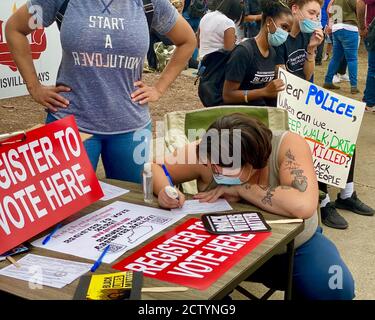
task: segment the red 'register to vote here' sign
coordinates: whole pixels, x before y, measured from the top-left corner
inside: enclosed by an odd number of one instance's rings
[[[0,255],[45,230],[101,198],[103,193],[92,167],[80,138],[79,132],[73,116],[70,116],[26,133],[25,139],[11,139],[0,142]]]
[[[145,276],[156,278],[160,280],[170,282],[197,289],[204,290],[206,289],[235,264],[239,261],[269,236],[272,232],[265,232],[254,234],[245,233],[243,234],[213,235],[206,232],[201,221],[193,217],[173,230],[160,237],[114,266],[113,268],[121,271],[125,270],[142,271]]]

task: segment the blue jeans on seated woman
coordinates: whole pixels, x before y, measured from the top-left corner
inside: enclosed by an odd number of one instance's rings
[[[325,77],[325,83],[332,84],[333,76],[338,72],[341,61],[344,55],[348,65],[349,76],[351,87],[357,87],[358,58],[358,53],[359,33],[354,31],[349,31],[344,29],[340,29],[333,33],[333,55],[331,60],[329,64],[327,73]]]
[[[151,128],[151,124],[141,130],[122,134],[104,135],[95,134],[83,143],[91,163],[95,172],[96,170],[100,156],[101,156],[106,176],[106,178],[141,183],[144,159],[149,159],[149,148],[152,135]],[[49,113],[46,120],[46,124],[58,120]]]
[[[354,281],[350,272],[341,257],[335,245],[327,238],[322,233],[322,228],[318,227],[312,238],[295,250],[293,277],[292,298],[296,300],[350,300],[354,298]],[[274,256],[252,275],[247,280],[249,281],[262,283],[268,287],[280,290],[285,290],[286,286],[288,267],[288,259],[287,254],[283,254]]]

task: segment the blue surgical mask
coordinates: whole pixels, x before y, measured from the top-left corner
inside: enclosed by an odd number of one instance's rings
[[[274,33],[270,33],[268,29],[268,41],[271,46],[277,47],[281,45],[287,40],[289,33],[281,28],[276,26],[276,25],[272,19],[272,21],[276,27],[276,31]]]
[[[320,21],[316,21],[309,19],[306,18],[304,16],[300,10],[302,17],[303,15],[304,19],[303,20],[299,22],[300,29],[302,33],[312,33],[317,29],[322,29],[322,26]]]
[[[213,174],[213,177],[217,185],[239,185],[243,184],[239,177],[230,177],[220,174]]]

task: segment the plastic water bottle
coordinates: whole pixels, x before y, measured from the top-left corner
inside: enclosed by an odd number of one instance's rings
[[[152,164],[149,162],[148,162],[144,164],[143,177],[143,187],[144,201],[147,203],[152,203],[153,201],[153,181],[152,168]]]

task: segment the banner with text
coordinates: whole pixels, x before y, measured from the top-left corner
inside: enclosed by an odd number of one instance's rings
[[[56,80],[58,68],[61,60],[62,52],[60,42],[60,34],[55,24],[48,28],[35,29],[28,37],[33,60],[37,73],[40,82],[45,85],[54,85]],[[0,99],[19,96],[28,94],[26,87],[10,52],[5,35],[5,25],[8,18],[20,7],[27,2],[24,0],[2,0],[0,6]],[[31,19],[30,23],[33,24],[35,19]]]
[[[73,115],[54,122],[11,139],[0,142],[0,254],[11,249],[101,198],[103,193],[87,155],[83,145]]]
[[[322,88],[312,83],[303,80],[280,68],[279,71],[279,78],[283,80],[286,86],[285,90],[279,93],[277,103],[277,107],[287,110],[289,117],[289,129],[294,132],[305,138],[311,149],[313,158],[314,166],[318,181],[341,188],[345,187],[355,147],[365,108],[365,104]]]
[[[237,263],[270,235],[270,232],[251,234],[247,233],[226,235],[213,235],[206,232],[201,220],[194,218],[187,221],[173,230],[160,237],[112,267],[122,271],[127,270],[142,271],[145,276],[201,290],[205,290],[235,264]]]

